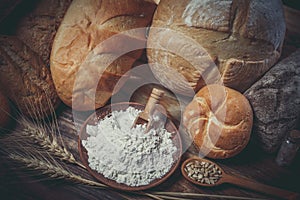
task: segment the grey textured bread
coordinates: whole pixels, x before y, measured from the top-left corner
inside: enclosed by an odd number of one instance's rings
[[[297,116],[300,114],[300,50],[298,50],[288,57],[281,61],[273,67],[258,81],[247,90],[244,94],[249,100],[254,112],[254,125],[253,130],[256,139],[259,143],[259,146],[267,152],[271,153],[276,151],[281,143],[285,135],[294,128]]]
[[[242,92],[246,90],[277,62],[280,56],[285,33],[285,24],[281,0],[266,1],[252,0],[243,1],[233,0],[220,1],[218,0],[161,0],[154,15],[152,24],[149,35],[147,54],[151,68],[156,78],[172,91],[187,95],[191,95],[186,93],[187,89],[191,87],[197,91],[206,84],[213,83],[224,83],[224,85]],[[202,75],[197,84],[193,84],[194,82],[193,77],[196,70]]]
[[[15,35],[18,37],[28,46],[35,52],[42,57],[43,61],[49,66],[50,55],[52,44],[57,30],[62,20],[64,15],[72,0],[42,0],[40,1],[30,1],[27,2],[35,5],[32,5],[34,9],[27,14],[21,18],[16,26],[16,31]]]
[[[251,133],[253,121],[253,115],[251,107],[247,99],[239,92],[224,86],[215,84],[204,86],[196,95],[191,102],[191,103],[187,105],[183,114],[183,123],[187,131],[192,137],[195,145],[199,150],[202,155],[215,159],[223,159],[235,156],[245,148],[249,141]]]
[[[152,3],[141,0],[126,0],[122,1],[114,0],[105,0],[101,1],[87,0],[74,0],[68,10],[55,37],[50,60],[51,62],[50,67],[57,92],[63,102],[77,110],[89,110],[101,107],[109,100],[113,93],[119,89],[114,87],[124,73],[131,69],[132,65],[142,55],[142,49],[128,52],[127,48],[132,45],[136,45],[140,47],[146,47],[146,32],[144,28],[150,24],[156,5]],[[115,35],[121,32],[136,28],[143,28],[143,29],[124,34]]]
[[[57,95],[51,76],[50,71],[43,62],[41,58],[20,40],[13,36],[0,36],[0,84],[3,89],[4,94],[16,104],[21,112],[23,114],[33,118],[43,118],[53,112],[58,105],[60,101]]]
[[[11,111],[8,100],[4,95],[2,92],[2,88],[0,88],[0,113],[1,111],[0,118],[0,130],[1,132],[1,128],[6,127],[8,126],[10,119]]]

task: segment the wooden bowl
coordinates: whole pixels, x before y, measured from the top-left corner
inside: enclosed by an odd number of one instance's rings
[[[109,179],[105,177],[101,174],[94,170],[90,168],[88,161],[88,156],[87,151],[82,144],[82,140],[86,140],[88,136],[86,129],[86,125],[97,125],[98,121],[102,119],[113,111],[120,110],[126,110],[130,106],[142,110],[144,109],[144,105],[136,103],[130,103],[127,102],[123,103],[118,103],[109,105],[98,110],[87,119],[82,126],[79,135],[78,146],[81,159],[84,165],[87,169],[90,174],[98,180],[103,183],[113,188],[128,191],[134,191],[143,190],[151,188],[160,184],[170,177],[177,168],[179,166],[180,160],[182,153],[182,144],[181,140],[180,135],[176,127],[168,117],[165,127],[168,132],[172,133],[172,140],[174,144],[177,148],[177,152],[173,156],[174,162],[170,170],[161,178],[153,180],[150,184],[135,187],[126,185],[127,184],[117,183],[116,181]]]

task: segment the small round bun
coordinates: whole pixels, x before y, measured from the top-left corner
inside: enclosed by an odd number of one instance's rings
[[[253,121],[253,111],[246,97],[237,91],[221,85],[213,84],[204,87],[197,93],[192,101],[185,109],[183,116],[183,123],[188,132],[190,133],[193,138],[194,143],[197,147],[202,155],[215,159],[223,159],[235,156],[243,150],[249,142]]]
[[[0,92],[0,113],[1,111],[0,120],[0,127],[2,127],[3,128],[8,126],[10,120],[10,116],[9,116],[11,112],[7,98],[3,95],[1,91]]]

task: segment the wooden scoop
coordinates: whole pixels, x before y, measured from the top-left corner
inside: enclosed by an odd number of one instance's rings
[[[182,164],[181,171],[184,177],[189,181],[195,184],[202,186],[206,186],[210,187],[219,185],[225,183],[230,183],[238,186],[256,191],[278,197],[285,199],[299,199],[300,194],[281,189],[263,184],[250,179],[233,175],[228,175],[230,174],[225,173],[223,169],[215,163],[211,161],[197,157],[193,157],[188,159]],[[201,169],[201,168],[206,169],[204,173],[197,173],[195,167]],[[204,175],[208,170],[210,172]],[[193,175],[196,173],[197,175]]]
[[[153,109],[156,103],[157,105],[159,101],[164,94],[165,93],[161,90],[154,88],[151,93],[146,105],[145,109],[141,112],[135,120],[132,126],[132,128],[139,124],[141,124],[148,123],[150,119],[150,114],[152,109]]]

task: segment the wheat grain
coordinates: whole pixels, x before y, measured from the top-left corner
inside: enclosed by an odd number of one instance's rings
[[[15,153],[11,153],[7,156],[12,159],[16,161],[22,162],[26,167],[42,172],[42,174],[47,175],[52,178],[59,179],[63,179],[71,181],[78,183],[83,183],[87,185],[94,186],[96,186],[100,188],[105,188],[109,187],[105,185],[98,182],[93,181],[86,179],[67,170],[60,166],[56,165],[54,165],[48,161],[48,162],[44,160],[36,158],[37,157],[29,157],[18,155]]]
[[[36,155],[26,156],[22,155],[18,155],[18,153],[10,153],[9,152],[8,157],[16,161],[23,163],[26,167],[34,170],[39,171],[43,174],[55,179],[63,179],[86,185],[92,186],[96,186],[98,188],[107,189],[111,189],[110,187],[104,184],[87,179],[84,178],[67,170],[61,166],[57,164],[54,164],[49,161],[44,157],[45,158],[39,158],[38,159]],[[137,194],[150,197],[157,200],[163,200],[163,199],[153,194],[142,192],[140,192]],[[26,155],[29,152],[25,152]],[[52,159],[51,155],[49,158]]]
[[[72,153],[67,150],[65,146],[62,146],[58,144],[56,137],[52,133],[52,138],[50,138],[49,133],[48,135],[44,128],[42,128],[30,121],[22,118],[21,123],[23,127],[20,131],[19,131],[22,135],[27,137],[36,143],[44,149],[51,153],[61,160],[64,161],[74,164],[75,164],[83,168],[86,168],[82,164],[77,161],[76,160]]]

